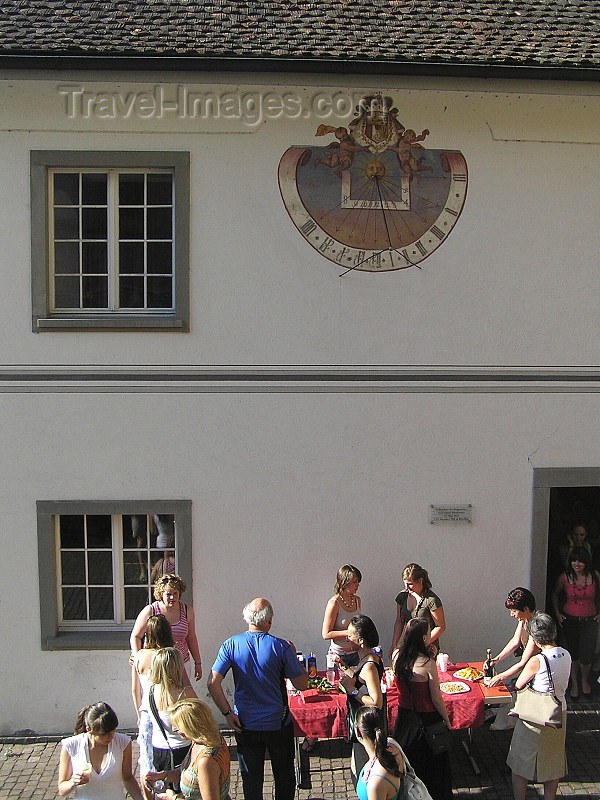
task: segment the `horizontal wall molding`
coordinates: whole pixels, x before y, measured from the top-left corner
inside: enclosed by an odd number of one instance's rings
[[[217,367],[127,366],[83,366],[8,366],[0,368],[0,392],[48,392],[52,393],[71,392],[159,392],[163,393],[194,392],[400,392],[413,393],[451,392],[548,393],[600,393],[600,367],[495,367],[481,368],[464,366],[446,367],[429,366],[375,367],[257,367],[237,366]]]

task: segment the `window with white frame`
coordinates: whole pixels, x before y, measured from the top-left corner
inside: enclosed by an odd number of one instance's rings
[[[38,539],[40,555],[40,580],[43,587],[40,602],[42,621],[42,646],[48,649],[84,646],[89,647],[126,646],[133,622],[142,608],[153,600],[153,584],[160,575],[170,571],[180,573],[189,585],[190,529],[190,504],[186,501],[137,503],[65,501],[57,502],[38,502]],[[48,606],[48,594],[54,599],[52,610]],[[50,562],[54,569],[47,569]]]
[[[32,192],[32,250],[34,330],[72,328],[188,328],[189,318],[188,275],[189,219],[189,156],[185,153],[95,153],[34,151],[31,155]]]

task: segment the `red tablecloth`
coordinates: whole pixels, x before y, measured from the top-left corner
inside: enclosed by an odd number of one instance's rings
[[[305,703],[300,695],[290,696],[290,708],[294,721],[295,735],[319,738],[330,738],[347,737],[346,716],[346,698],[345,694],[323,694],[317,701]],[[485,703],[493,703],[494,697],[485,697],[479,684],[464,681],[470,688],[469,692],[452,695],[442,695],[446,704],[452,729],[465,729],[483,725]],[[388,720],[390,727],[394,726],[398,705],[398,693],[396,687],[392,686],[387,691]],[[440,681],[454,680],[452,673],[468,664],[463,663],[458,665],[450,666],[448,672],[440,674]],[[506,694],[507,690],[503,686],[489,692],[497,691],[499,695]],[[481,661],[470,665],[481,667]]]

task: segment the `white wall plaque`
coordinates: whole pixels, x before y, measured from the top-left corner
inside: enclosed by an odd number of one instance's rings
[[[472,504],[458,504],[436,505],[431,504],[430,507],[430,523],[434,524],[442,522],[451,522],[472,523]]]

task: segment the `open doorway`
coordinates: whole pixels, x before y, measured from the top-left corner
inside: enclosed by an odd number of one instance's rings
[[[574,523],[580,521],[586,526],[587,538],[592,548],[594,564],[597,570],[600,565],[600,467],[565,467],[561,468],[535,468],[533,478],[532,528],[531,543],[530,584],[539,608],[553,613],[551,598],[552,589],[562,569],[559,548]]]

